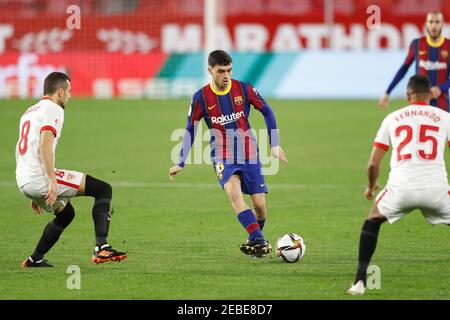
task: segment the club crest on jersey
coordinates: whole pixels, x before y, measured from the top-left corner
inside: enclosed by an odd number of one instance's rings
[[[217,175],[219,179],[222,179],[223,178],[223,174],[222,173],[224,169],[224,164],[222,162],[218,162],[215,167],[216,169],[216,175]]]
[[[243,99],[242,96],[238,96],[234,97],[234,103],[237,105],[241,105],[243,103]]]
[[[449,54],[447,50],[443,50],[442,52],[441,50],[441,56],[444,58],[448,58]]]

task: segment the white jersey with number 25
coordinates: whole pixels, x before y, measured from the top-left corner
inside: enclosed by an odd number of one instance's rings
[[[449,143],[450,131],[450,114],[436,107],[430,106],[424,103],[418,102],[391,113],[386,117],[378,131],[373,145],[387,151],[392,145],[392,152],[390,164],[391,168],[388,182],[389,186],[405,189],[420,189],[439,186],[448,186],[447,173],[444,158],[444,151]]]

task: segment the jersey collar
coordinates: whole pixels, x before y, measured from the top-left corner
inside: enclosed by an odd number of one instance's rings
[[[429,46],[436,48],[442,46],[445,40],[445,37],[441,36],[439,38],[437,41],[433,41],[430,36],[427,36],[426,40]]]
[[[229,93],[231,89],[232,85],[232,83],[231,78],[227,87],[224,91],[219,91],[213,87],[215,86],[213,84],[211,81],[210,86],[211,90],[217,95],[225,95]]]
[[[42,97],[41,101],[44,100],[49,100],[53,102],[50,97],[46,96]],[[59,106],[63,109],[65,109],[65,107]]]
[[[417,105],[428,106],[429,104],[423,101],[417,101],[411,104],[412,105]]]

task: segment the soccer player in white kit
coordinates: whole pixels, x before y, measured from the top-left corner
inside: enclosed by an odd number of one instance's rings
[[[80,172],[54,168],[55,153],[57,142],[61,135],[64,119],[64,110],[70,97],[71,86],[69,77],[63,73],[53,72],[48,75],[44,82],[44,97],[39,102],[28,109],[22,116],[20,120],[19,137],[16,147],[16,179],[20,192],[31,200],[31,207],[35,213],[40,214],[44,211],[55,213],[55,218],[47,224],[39,241],[33,253],[23,261],[22,267],[54,267],[43,257],[57,241],[64,230],[71,222],[76,214],[69,200],[77,196],[91,196],[96,199],[92,211],[95,229],[96,244],[92,258],[92,262],[99,263],[110,261],[120,261],[127,258],[127,254],[113,249],[107,242],[107,238],[110,221],[110,206],[112,195],[112,187],[107,183]]]
[[[410,78],[407,88],[407,98],[410,105],[391,113],[386,117],[377,133],[368,165],[368,185],[365,191],[365,195],[369,200],[373,199],[382,158],[392,145],[392,152],[390,164],[391,168],[387,184],[378,194],[361,231],[359,249],[358,266],[354,283],[346,293],[354,295],[363,295],[366,287],[367,268],[376,248],[378,234],[381,224],[387,220],[391,224],[400,219],[405,215],[415,209],[420,209],[423,215],[431,225],[444,224],[450,225],[450,194],[446,169],[444,159],[444,150],[450,143],[450,113],[429,105],[432,96],[430,82],[426,76],[417,75]]]

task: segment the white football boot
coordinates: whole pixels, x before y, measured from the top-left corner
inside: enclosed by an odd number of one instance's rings
[[[365,288],[364,284],[362,280],[359,280],[356,284],[352,285],[350,289],[347,290],[347,294],[354,295],[363,295],[365,292]]]

